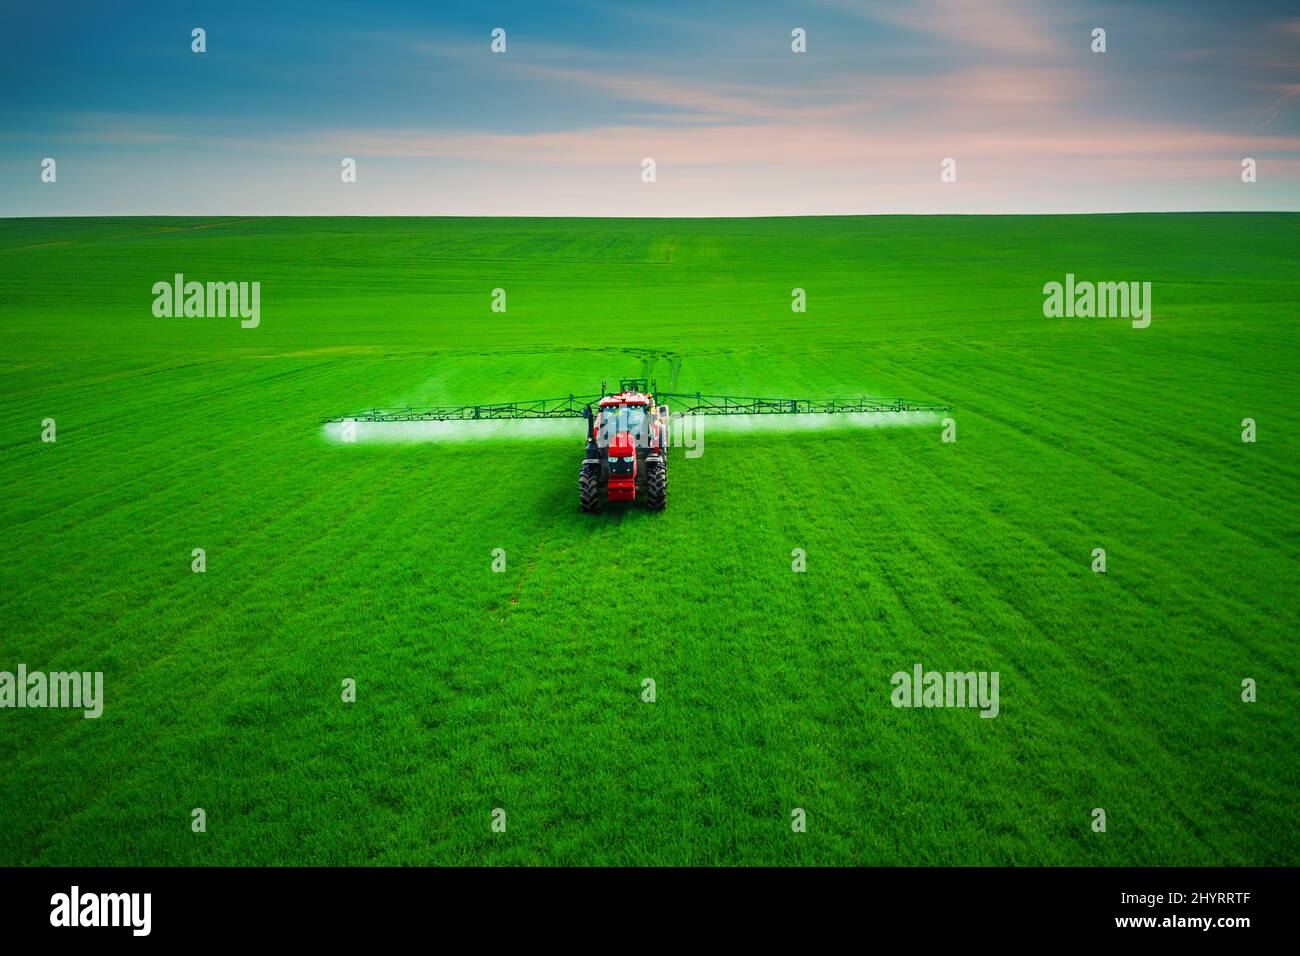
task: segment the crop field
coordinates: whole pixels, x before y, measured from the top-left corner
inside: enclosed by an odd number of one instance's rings
[[[0,864],[913,864],[1182,865],[1300,864],[1299,468],[1300,216],[1284,214],[755,219],[0,219],[0,670],[103,672],[103,716],[50,707],[0,710]],[[320,419],[382,404],[453,404],[567,396],[643,373],[668,391],[787,397],[902,396],[950,403],[957,441],[943,442],[941,425],[756,430],[708,420],[700,458],[672,450],[668,510],[577,511],[581,421],[548,433],[398,442],[333,442]],[[1044,317],[1044,285],[1070,274],[1092,281],[1151,281],[1152,320]],[[154,316],[152,287],[179,274],[198,282],[260,282],[260,320]],[[999,673],[1000,710],[893,707],[891,674],[925,670]],[[793,289],[806,289],[807,312],[791,311]]]

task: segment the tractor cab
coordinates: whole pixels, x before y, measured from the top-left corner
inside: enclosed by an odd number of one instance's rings
[[[647,396],[637,393],[622,393],[602,399],[595,427],[596,442],[603,447],[611,445],[621,436],[629,436],[634,445],[646,445],[651,423],[651,403]]]
[[[629,435],[638,447],[648,447],[651,443],[656,416],[653,397],[645,379],[626,379],[621,382],[619,391],[612,394],[605,394],[600,401],[598,409],[599,416],[595,424],[597,444],[603,447],[610,445],[620,435]],[[602,394],[607,391],[602,385]]]

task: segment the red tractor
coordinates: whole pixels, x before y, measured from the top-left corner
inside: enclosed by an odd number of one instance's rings
[[[618,393],[602,396],[594,413],[588,405],[586,415],[589,426],[586,453],[580,470],[579,489],[581,510],[586,513],[600,513],[602,509],[602,490],[606,490],[609,501],[633,501],[642,496],[649,510],[661,511],[666,507],[667,467],[666,452],[669,441],[668,406],[656,406],[644,379],[622,380]]]

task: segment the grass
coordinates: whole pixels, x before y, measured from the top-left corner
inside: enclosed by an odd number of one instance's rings
[[[0,710],[0,864],[1294,864],[1300,862],[1296,636],[1300,217],[1280,213],[1063,217],[908,217],[749,220],[125,219],[0,220],[0,670],[103,670],[107,702],[98,721],[64,710]],[[683,391],[794,396],[900,395],[952,403],[959,441],[944,445],[936,427],[769,434],[709,430],[701,459],[673,458],[668,511],[581,516],[575,504],[581,436],[450,444],[336,445],[323,438],[318,418],[376,404],[490,401],[565,395],[643,371]],[[262,282],[261,327],[244,331],[234,319],[154,319],[151,286],[178,271],[191,279]],[[890,674],[919,662],[931,669],[999,671],[1002,713],[892,708]],[[1042,317],[1042,286],[1070,272],[1082,279],[1152,281],[1153,323]],[[792,288],[807,289],[808,312],[791,314]],[[58,443],[39,441],[43,418],[57,419]],[[807,810],[808,833],[791,833],[793,807]],[[194,547],[207,549],[207,573],[190,573]],[[1258,421],[1258,443],[1240,441],[1244,417]],[[1258,681],[1258,703],[1240,701],[1244,677]],[[344,677],[358,681],[356,704],[339,700]],[[206,809],[207,833],[190,832],[193,807]],[[1095,547],[1107,549],[1107,574],[1090,572]],[[791,573],[792,548],[806,549],[807,573]],[[507,289],[508,313],[488,309],[496,287]],[[507,832],[490,832],[494,807],[507,810]],[[643,678],[657,681],[657,703],[641,703]],[[1094,807],[1107,810],[1107,833],[1091,832]],[[492,549],[506,549],[507,571],[492,573]]]

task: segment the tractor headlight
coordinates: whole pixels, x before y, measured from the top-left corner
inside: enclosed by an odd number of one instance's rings
[[[617,457],[610,457],[608,460],[610,464],[614,464],[618,461]]]

